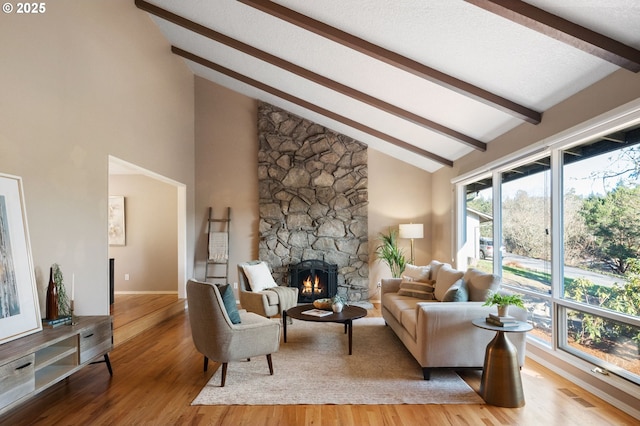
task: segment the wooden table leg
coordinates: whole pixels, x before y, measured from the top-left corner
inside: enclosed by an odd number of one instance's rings
[[[286,310],[283,310],[282,312],[283,330],[283,335],[284,343],[288,342],[287,341],[287,314]]]
[[[348,320],[345,324],[348,328],[348,339],[349,351],[349,355],[352,355],[352,320]]]

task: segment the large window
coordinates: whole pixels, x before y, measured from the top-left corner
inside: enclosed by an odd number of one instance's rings
[[[501,272],[503,283],[512,289],[523,293],[530,313],[530,318],[534,328],[532,335],[550,344],[551,340],[551,304],[548,296],[551,292],[551,214],[550,157],[547,156],[507,170],[501,173],[502,186],[501,190],[502,228],[502,237],[505,250],[501,265]]]
[[[550,168],[550,158],[546,157],[501,173],[502,181],[501,199],[502,219],[502,237],[506,252],[502,260],[502,277],[509,285],[549,295],[551,287],[550,265],[551,257],[550,233],[551,229]]]
[[[493,259],[495,249],[493,241],[493,190],[490,177],[479,181],[472,185],[468,185],[465,190],[466,215],[465,222],[466,232],[463,250],[464,254],[469,265],[474,265],[488,272],[492,271],[491,259]]]
[[[487,236],[499,242],[500,248],[494,246],[492,258],[477,256],[475,263],[482,269],[500,273],[504,287],[522,294],[534,329],[529,335],[547,346],[570,353],[631,381],[640,383],[640,124],[626,129],[576,143],[547,150],[546,154],[534,156],[463,184],[466,206],[466,242]],[[484,232],[481,220],[477,221],[478,233],[469,232],[469,214],[482,213],[489,224]]]
[[[559,346],[586,359],[595,359],[597,364],[640,379],[640,328],[627,321],[617,313],[640,319],[640,144],[640,129],[631,128],[563,151],[563,246],[564,250],[563,263],[564,278],[561,298],[598,309],[593,313],[570,309],[565,310],[567,327]]]

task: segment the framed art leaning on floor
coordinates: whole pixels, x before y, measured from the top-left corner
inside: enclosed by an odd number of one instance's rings
[[[41,330],[42,326],[28,230],[24,197],[21,178],[0,173],[0,344]]]

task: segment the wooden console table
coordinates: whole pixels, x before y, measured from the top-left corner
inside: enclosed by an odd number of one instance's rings
[[[76,325],[64,325],[54,328],[46,328],[39,332],[0,345],[0,414],[4,413],[91,363],[98,362],[102,356],[111,375],[112,371],[108,353],[113,349],[112,326],[111,316],[88,316],[86,317],[74,317]]]

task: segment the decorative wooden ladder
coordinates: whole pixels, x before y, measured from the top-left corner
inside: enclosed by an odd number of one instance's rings
[[[227,211],[226,218],[215,218],[213,215],[213,208],[209,207],[207,232],[208,236],[207,247],[207,256],[205,270],[205,281],[212,280],[221,280],[225,284],[227,283],[229,270],[229,252],[231,208],[227,206]],[[224,269],[224,274],[221,273]]]

